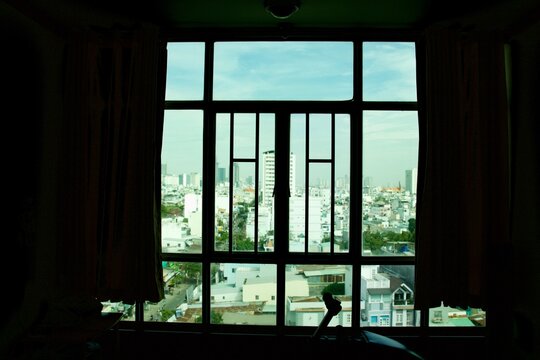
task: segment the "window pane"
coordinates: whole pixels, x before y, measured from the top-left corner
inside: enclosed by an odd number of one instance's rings
[[[216,114],[216,165],[218,176],[216,180],[215,201],[215,232],[214,236],[215,240],[214,244],[215,250],[222,251],[228,250],[229,220],[230,205],[229,203],[230,183],[232,177],[230,169],[230,114]]]
[[[331,202],[330,192],[331,164],[327,163],[311,163],[309,166],[309,183],[308,206],[308,252],[331,252],[330,233],[330,200]]]
[[[213,97],[217,100],[347,100],[352,98],[353,52],[353,46],[351,42],[317,42],[286,41],[282,42],[219,42],[215,43],[214,82]]]
[[[256,114],[234,114],[234,158],[248,158],[253,159],[255,156],[256,132]]]
[[[363,118],[363,170],[362,221],[363,255],[407,256],[414,255],[415,248],[416,177],[418,162],[418,121],[416,112],[366,111]]]
[[[415,43],[383,42],[365,42],[363,45],[363,100],[368,101],[416,101],[417,97],[416,92],[416,68]]]
[[[273,193],[275,182],[275,114],[260,114],[259,133],[259,181],[258,194],[260,194],[258,201],[258,241],[261,251],[274,251],[274,212]]]
[[[331,139],[332,129],[331,114],[310,114],[309,119],[309,159],[330,159],[331,157],[332,137]]]
[[[289,199],[289,252],[305,252],[305,236],[306,232],[305,217],[306,206],[305,191],[306,157],[305,159],[306,145],[306,114],[291,114],[290,134],[291,168],[290,174],[292,180],[294,177],[295,185],[291,187],[291,195]]]
[[[167,58],[167,68],[166,91],[165,100],[202,100],[204,88],[204,43],[170,43],[166,46],[168,51]]]
[[[135,321],[135,304],[124,303],[123,301],[102,301],[102,314],[115,313],[122,313],[120,320],[123,321]]]
[[[334,198],[334,224],[335,252],[348,252],[349,247],[350,189],[350,115],[346,114],[336,114],[335,119],[335,176],[334,189],[335,193]]]
[[[255,162],[236,162],[233,164],[234,172],[232,228],[230,230],[232,234],[232,248],[236,251],[255,251],[255,233],[254,222],[255,218],[254,214],[255,208],[255,191],[254,187],[255,169]]]
[[[202,158],[203,112],[199,110],[169,110],[165,111],[161,160],[162,164],[161,186],[162,194],[161,214],[162,222],[162,251],[166,253],[178,253],[182,252],[195,253],[201,253],[202,231]]]
[[[202,267],[200,263],[188,262],[163,262],[163,268],[164,288],[165,298],[157,303],[145,302],[144,307],[144,321],[169,322],[194,323],[201,322],[202,300]]]
[[[360,286],[361,296],[360,303],[361,314],[360,325],[374,327],[391,327],[420,326],[420,311],[414,309],[414,265],[365,265],[361,267],[361,282]]]
[[[479,308],[472,308],[468,306],[463,308],[446,306],[442,301],[440,307],[429,308],[429,326],[432,327],[484,327],[486,324],[486,311]]]
[[[277,268],[275,264],[259,264],[215,263],[211,265],[212,275],[210,295],[211,303],[211,324],[276,325],[276,296],[277,290],[276,286]]]
[[[352,298],[352,266],[348,265],[317,265],[313,264],[295,265],[290,264],[286,268],[286,278],[285,291],[286,295],[285,312],[285,324],[289,326],[319,326],[327,310],[322,297],[323,292],[328,292],[341,302],[342,310],[332,318],[327,327],[334,327],[340,325],[346,327],[352,326],[351,322]]]

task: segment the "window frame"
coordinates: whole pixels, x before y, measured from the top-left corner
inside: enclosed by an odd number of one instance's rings
[[[399,111],[417,111],[419,123],[424,119],[425,92],[422,71],[425,67],[423,33],[414,30],[384,31],[370,31],[352,30],[348,32],[335,32],[324,30],[312,29],[299,31],[290,31],[286,35],[281,31],[212,31],[166,34],[161,41],[165,49],[168,42],[203,42],[205,46],[204,87],[203,100],[163,100],[163,110],[202,110],[204,119],[203,144],[203,226],[202,243],[203,249],[201,254],[162,254],[162,261],[202,262],[203,294],[202,324],[143,322],[143,303],[137,303],[136,319],[134,323],[142,322],[145,329],[202,331],[203,332],[311,335],[315,327],[303,326],[287,326],[285,316],[285,264],[344,264],[353,266],[353,298],[351,314],[347,314],[350,319],[351,327],[343,328],[346,333],[355,333],[359,330],[372,330],[372,327],[361,327],[360,273],[362,265],[414,265],[422,246],[416,246],[416,256],[408,257],[362,256],[361,241],[350,241],[349,253],[308,253],[289,253],[286,246],[275,244],[275,252],[256,252],[252,253],[215,251],[213,240],[214,206],[214,196],[207,196],[215,191],[215,119],[217,113],[275,113],[276,133],[289,134],[290,113],[309,113],[350,114],[351,134],[350,178],[352,183],[362,179],[362,141],[353,141],[354,137],[362,140],[362,112],[368,110]],[[262,101],[256,100],[212,100],[214,42],[226,41],[284,41],[352,41],[354,49],[353,95],[351,100],[333,100],[315,101],[293,100]],[[210,264],[226,262],[243,263],[268,263],[277,265],[276,326],[210,324],[211,297],[210,288]],[[362,96],[362,43],[369,41],[400,42],[414,42],[416,55],[417,101],[363,101]],[[467,329],[434,328],[428,326],[429,309],[421,309],[421,322],[419,327],[377,327],[376,331],[384,335],[421,334],[428,330],[432,333],[478,334],[483,328]],[[351,186],[350,219],[360,218],[362,205],[361,192]],[[288,208],[288,198],[283,196],[289,181],[276,180],[276,184],[282,184],[282,189],[276,189],[276,207]],[[281,237],[288,240],[288,226],[284,226],[280,233],[275,228],[275,238]],[[355,229],[351,226],[350,239],[361,239],[361,227]],[[281,174],[288,174],[287,162],[276,160],[276,167],[282,163]],[[288,223],[288,212],[284,212],[276,223]],[[289,150],[286,144],[278,156],[288,155]]]

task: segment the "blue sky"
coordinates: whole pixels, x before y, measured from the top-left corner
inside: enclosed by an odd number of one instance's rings
[[[348,42],[260,42],[256,43],[222,42],[215,45],[214,89],[213,94],[215,100],[346,100],[352,98],[353,52],[352,43]],[[371,111],[365,113],[363,126],[364,138],[363,171],[365,176],[372,176],[374,184],[383,186],[404,184],[405,170],[417,166],[418,129],[416,112],[391,112]],[[416,101],[416,93],[414,43],[387,43],[374,42],[363,44],[363,88],[364,100],[375,101]],[[179,173],[202,172],[202,111],[166,111],[165,119],[162,162],[167,164],[169,173]],[[204,48],[202,43],[169,44],[166,100],[198,100],[203,98],[203,70]],[[341,115],[337,129],[339,139],[336,143],[336,171],[338,177],[348,175],[347,132],[348,116]],[[311,126],[312,152],[311,157],[320,157],[328,147],[329,115],[317,115],[314,120],[319,126]],[[244,126],[235,128],[236,143],[250,146],[243,150],[239,148],[241,154],[253,153],[253,141],[248,140],[254,133],[254,127],[244,125],[251,121],[248,116],[243,122]],[[272,147],[271,115],[266,117],[264,130],[265,138],[261,140],[261,147]],[[294,141],[291,146],[300,164],[305,158],[304,148],[296,146]],[[218,152],[218,161],[223,167],[228,157],[228,150]],[[229,136],[222,131],[227,127],[218,125],[218,148],[220,137]],[[297,139],[302,126],[294,126],[292,131]],[[301,173],[296,177],[303,178]]]

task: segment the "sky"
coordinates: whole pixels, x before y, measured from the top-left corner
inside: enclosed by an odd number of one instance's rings
[[[215,44],[215,57],[213,98],[219,100],[347,100],[352,98],[353,48],[350,42],[285,42],[219,42]],[[389,186],[404,185],[405,170],[417,167],[418,128],[416,112],[366,111],[363,115],[363,175],[371,177],[374,185]],[[414,43],[396,43],[368,42],[363,44],[363,96],[365,101],[416,101],[416,82]],[[202,128],[203,114],[201,110],[188,110],[178,111],[166,110],[165,115],[162,162],[167,164],[168,174],[202,172]],[[168,62],[166,100],[199,100],[203,98],[204,58],[204,43],[178,43],[168,45]],[[330,157],[330,114],[310,114],[310,142],[309,159]],[[254,134],[254,114],[235,115],[235,157],[253,157],[255,149]],[[351,120],[347,114],[337,114],[336,119],[336,177],[349,176],[349,156],[346,150],[349,146],[348,129]],[[305,136],[307,115],[294,113],[291,117],[291,149],[296,156],[297,164],[305,163]],[[217,120],[217,160],[220,168],[226,166],[229,154],[229,114],[219,114]],[[260,140],[261,151],[272,150],[274,141],[273,114],[263,114],[261,118]],[[316,164],[310,171],[314,176],[327,177],[329,166]],[[304,167],[297,165],[297,181],[304,181]]]

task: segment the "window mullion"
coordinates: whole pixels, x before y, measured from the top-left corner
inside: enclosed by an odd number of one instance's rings
[[[215,193],[215,173],[216,129],[216,114],[210,110],[211,106],[206,106],[203,110],[203,150],[203,186],[203,195],[202,257],[202,325],[207,328],[210,323],[210,298],[211,254],[214,248],[214,212],[215,196],[208,196]],[[204,81],[204,95],[203,103],[210,104],[212,99],[213,77],[212,65],[213,63],[214,48],[212,42],[205,42],[205,48]]]
[[[234,130],[235,114],[237,113],[232,113],[230,118],[229,157],[229,197],[228,202],[229,206],[228,223],[228,249],[229,255],[233,250],[233,240],[234,236],[233,231],[234,226],[233,225],[234,218],[233,217],[234,193],[234,184],[237,179],[235,178],[234,163]]]
[[[334,235],[335,223],[335,155],[335,113],[331,113],[331,162],[330,191],[330,249],[332,255],[335,251],[335,239]]]
[[[260,162],[259,156],[260,138],[259,134],[260,128],[260,115],[257,111],[255,121],[255,162],[255,185],[254,183],[255,190],[254,223],[254,252],[257,253],[259,252],[258,248],[259,238],[259,232],[258,228],[259,218],[258,213],[259,215],[259,160]]]
[[[310,184],[309,180],[310,168],[310,157],[309,148],[310,140],[309,136],[310,128],[310,113],[306,113],[306,122],[305,147],[305,180],[304,178],[305,186],[304,190],[305,202],[305,208],[304,241],[304,249],[306,254],[309,253],[309,197]]]
[[[274,242],[277,267],[276,322],[278,332],[283,332],[285,323],[285,267],[287,263],[288,255],[289,229],[289,201],[290,191],[289,187],[290,159],[290,114],[286,112],[276,112],[275,133],[281,135],[282,141],[275,141],[275,176],[274,207],[275,220],[274,224],[279,224],[279,226],[274,225]]]

